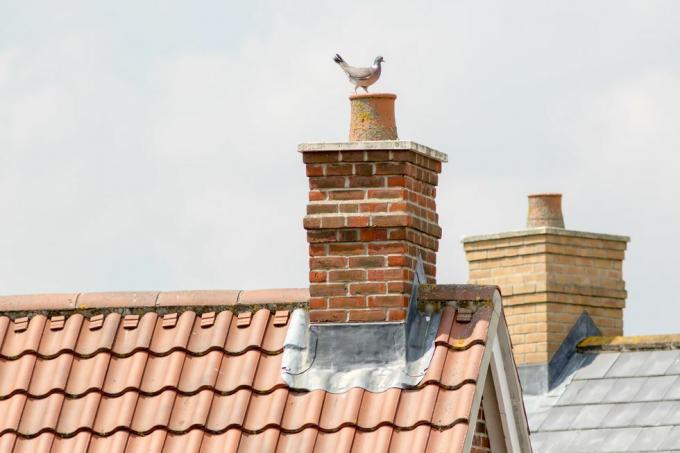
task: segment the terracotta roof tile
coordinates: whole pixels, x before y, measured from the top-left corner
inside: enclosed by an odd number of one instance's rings
[[[470,322],[457,323],[455,308],[444,308],[433,357],[424,379],[417,388],[369,392],[357,387],[341,394],[288,388],[281,376],[283,345],[290,321],[279,308],[256,308],[246,326],[229,310],[216,310],[207,324],[202,315],[211,311],[180,310],[165,312],[136,312],[137,321],[124,324],[125,311],[67,314],[61,328],[52,331],[48,317],[41,313],[30,316],[25,330],[16,332],[9,317],[0,316],[0,399],[0,427],[0,451],[184,451],[193,452],[278,451],[282,452],[343,451],[457,451],[465,435],[491,314],[487,307],[475,311]],[[205,301],[225,300],[225,295],[208,293],[200,294],[170,293],[161,302],[179,301],[189,307],[203,306]],[[276,300],[271,293],[254,293],[246,301]],[[131,300],[129,295],[104,295],[106,302]],[[299,290],[277,298],[294,300],[304,296]],[[139,303],[147,304],[151,293],[135,293]],[[88,295],[86,303],[104,305]]]

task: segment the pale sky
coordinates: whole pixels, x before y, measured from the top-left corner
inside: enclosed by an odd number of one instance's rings
[[[632,236],[623,271],[629,293],[625,319],[625,334],[680,332],[680,298],[675,295],[680,256],[680,26],[680,1],[516,1],[368,2],[333,2],[31,2],[0,2],[0,294],[76,291],[299,287],[307,286],[307,250],[302,222],[306,202],[307,180],[296,145],[305,141],[346,141],[351,87],[331,58],[338,51],[350,64],[365,65],[380,53],[387,60],[375,90],[396,92],[399,137],[428,145],[450,155],[440,179],[438,206],[444,235],[439,248],[438,282],[461,283],[468,277],[460,236],[524,228],[528,192],[562,191],[566,228]]]

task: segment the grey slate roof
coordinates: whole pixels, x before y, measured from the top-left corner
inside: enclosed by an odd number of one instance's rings
[[[558,387],[542,395],[525,395],[524,399],[531,432],[532,446],[535,453],[552,452],[627,452],[654,451],[680,451],[680,349],[664,350],[604,352],[577,352],[573,354],[565,368],[566,374]]]

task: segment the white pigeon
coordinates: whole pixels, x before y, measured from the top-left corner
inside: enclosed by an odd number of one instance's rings
[[[381,63],[385,61],[381,55],[376,57],[372,66],[367,68],[358,68],[348,65],[339,54],[335,54],[334,60],[343,70],[348,75],[350,82],[355,85],[355,94],[358,87],[362,87],[368,93],[367,87],[372,85],[379,79],[381,72]]]

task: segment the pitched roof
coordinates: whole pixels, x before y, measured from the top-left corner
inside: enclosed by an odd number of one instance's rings
[[[535,396],[525,395],[525,402],[532,434],[532,444],[535,451],[565,452],[570,451],[609,452],[664,451],[680,449],[680,349],[680,335],[638,337],[591,337],[582,341],[567,364],[559,386],[545,395]]]
[[[370,392],[357,387],[341,393],[292,389],[281,378],[281,363],[292,310],[305,305],[306,290],[277,290],[265,292],[103,293],[0,298],[0,305],[13,309],[0,317],[0,442],[0,451],[221,451],[437,451],[461,451],[465,440],[478,384],[493,309],[481,306],[470,319],[469,309],[460,316],[455,306],[443,308],[430,365],[420,384],[412,388]]]

